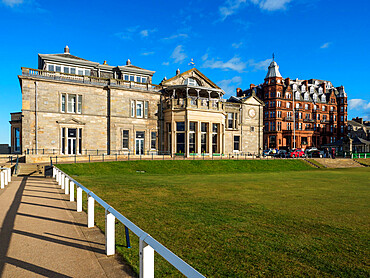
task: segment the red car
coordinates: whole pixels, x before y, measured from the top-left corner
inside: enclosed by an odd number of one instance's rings
[[[295,150],[291,150],[288,155],[288,157],[294,158],[298,158],[305,157],[305,154],[303,150],[301,149],[293,149]]]

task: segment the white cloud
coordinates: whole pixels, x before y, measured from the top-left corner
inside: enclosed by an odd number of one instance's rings
[[[163,62],[162,65],[167,66],[171,63],[168,62]]]
[[[188,34],[184,33],[178,33],[180,34],[175,34],[169,37],[168,37],[161,39],[165,41],[172,40],[179,38],[186,39],[190,36]]]
[[[284,10],[287,8],[287,4],[291,2],[293,0],[248,0],[250,2],[257,6],[262,10],[271,11]],[[229,16],[237,12],[240,8],[246,4],[247,4],[247,0],[232,0],[227,0],[224,5],[219,8],[219,12],[221,16],[221,20],[223,21]]]
[[[355,113],[361,113],[360,117],[362,117],[366,119],[366,120],[370,120],[370,101],[365,100],[361,99],[350,99],[349,101],[348,99],[349,106],[349,110],[353,110],[358,111]]]
[[[227,0],[225,3],[225,5],[220,7],[219,10],[220,13],[222,18],[220,19],[223,21],[229,16],[233,14],[239,9],[241,5],[246,3],[246,0]]]
[[[259,6],[261,8],[259,9],[270,11],[283,10],[287,8],[287,4],[291,2],[293,0],[251,0],[252,3]]]
[[[141,55],[146,56],[152,55],[156,52],[153,51],[151,52],[145,52],[141,53]]]
[[[25,1],[21,0],[2,0],[2,3],[6,5],[6,6],[13,7],[17,5],[19,5],[23,3]]]
[[[174,50],[171,56],[171,58],[173,58],[175,63],[179,63],[181,64],[187,57],[187,56],[184,51],[182,45],[178,45]]]
[[[262,61],[256,62],[252,59],[248,61],[248,65],[254,69],[255,70],[267,70],[272,60],[273,59],[267,59]]]
[[[208,53],[206,53],[201,57],[202,61],[204,61],[208,59]]]
[[[152,33],[156,32],[158,30],[156,29],[144,29],[140,31],[139,30],[140,26],[139,25],[135,26],[128,27],[122,32],[118,32],[114,34],[116,36],[121,39],[126,40],[133,40],[135,35],[139,35],[138,34],[143,38],[147,37]]]
[[[347,102],[349,102],[349,109],[352,110],[370,110],[370,102],[362,99],[351,99]]]
[[[246,62],[242,62],[240,58],[236,56],[225,62],[218,60],[213,59],[209,60],[205,60],[202,67],[205,68],[219,69],[226,70],[234,70],[240,72],[241,72],[246,68],[247,64]]]
[[[231,79],[227,79],[217,82],[220,88],[222,88],[225,92],[225,93],[229,95],[233,95],[235,93],[236,89],[237,86],[241,84],[242,80],[243,79],[239,76],[236,76]]]
[[[234,43],[233,42],[232,47],[237,49],[241,47],[243,44],[243,42],[238,42],[240,43]]]
[[[322,45],[319,47],[322,49],[328,48],[330,46],[331,42],[327,42]]]
[[[153,33],[157,31],[157,29],[153,29],[149,30],[150,29],[145,29],[141,31],[140,30],[140,35],[143,37],[147,37],[152,33]]]

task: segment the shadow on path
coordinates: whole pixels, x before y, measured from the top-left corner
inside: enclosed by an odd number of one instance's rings
[[[69,211],[75,211],[75,210],[67,208],[55,206],[46,205],[44,204],[40,204],[28,202],[23,201],[20,203],[24,204],[29,205],[39,206],[49,208],[59,209],[64,211],[68,210]]]
[[[51,242],[63,245],[86,250],[91,250],[97,253],[104,254],[105,254],[105,249],[100,249],[89,246],[71,242],[66,241],[42,235],[32,233],[18,230],[14,230],[13,232],[17,234],[18,234],[35,238],[42,240]]]
[[[27,181],[27,177],[24,177],[22,180],[20,185],[16,193],[13,201],[7,213],[1,226],[0,237],[0,278],[3,272],[5,263],[5,259],[9,246],[14,226],[15,220],[21,201],[23,192]]]
[[[67,220],[63,220],[52,218],[46,217],[35,215],[34,215],[23,213],[18,212],[17,215],[33,218],[35,218],[49,221],[61,223],[65,224],[74,225],[78,226],[85,227],[86,225],[80,223],[72,222]]]
[[[4,258],[4,262],[15,266],[21,268],[22,268],[35,273],[38,274],[42,275],[46,277],[65,278],[73,278],[70,276],[64,275],[45,268],[29,263],[12,258],[6,257]]]

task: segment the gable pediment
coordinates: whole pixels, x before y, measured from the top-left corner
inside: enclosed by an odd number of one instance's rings
[[[183,73],[177,75],[167,80],[162,82],[162,85],[167,86],[169,86],[184,85],[186,79],[191,78],[195,79],[199,85],[199,87],[210,88],[216,89],[220,89],[220,87],[219,87],[207,77],[198,70],[195,68],[193,68]]]
[[[72,118],[68,119],[59,121],[55,121],[59,124],[75,125],[85,125],[85,123],[74,118]]]

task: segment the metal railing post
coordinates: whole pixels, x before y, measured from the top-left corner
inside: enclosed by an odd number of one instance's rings
[[[88,196],[88,228],[90,228],[94,227],[94,203],[95,201],[93,197],[89,195]]]
[[[139,242],[139,246],[140,266],[140,272],[139,277],[142,278],[154,278],[154,249],[146,243],[140,237]]]
[[[114,255],[115,253],[115,219],[114,215],[107,210],[105,210],[105,241],[106,239],[105,248],[106,254],[107,256]]]
[[[65,177],[64,186],[65,184],[64,188],[65,186],[65,193],[66,195],[69,194],[69,178],[67,177]]]
[[[76,206],[77,212],[82,212],[82,189],[81,187],[77,187],[77,197],[76,195],[77,201],[77,208]]]
[[[74,200],[74,182],[72,181],[70,181],[70,193],[69,191],[70,195],[70,202],[73,202]]]

